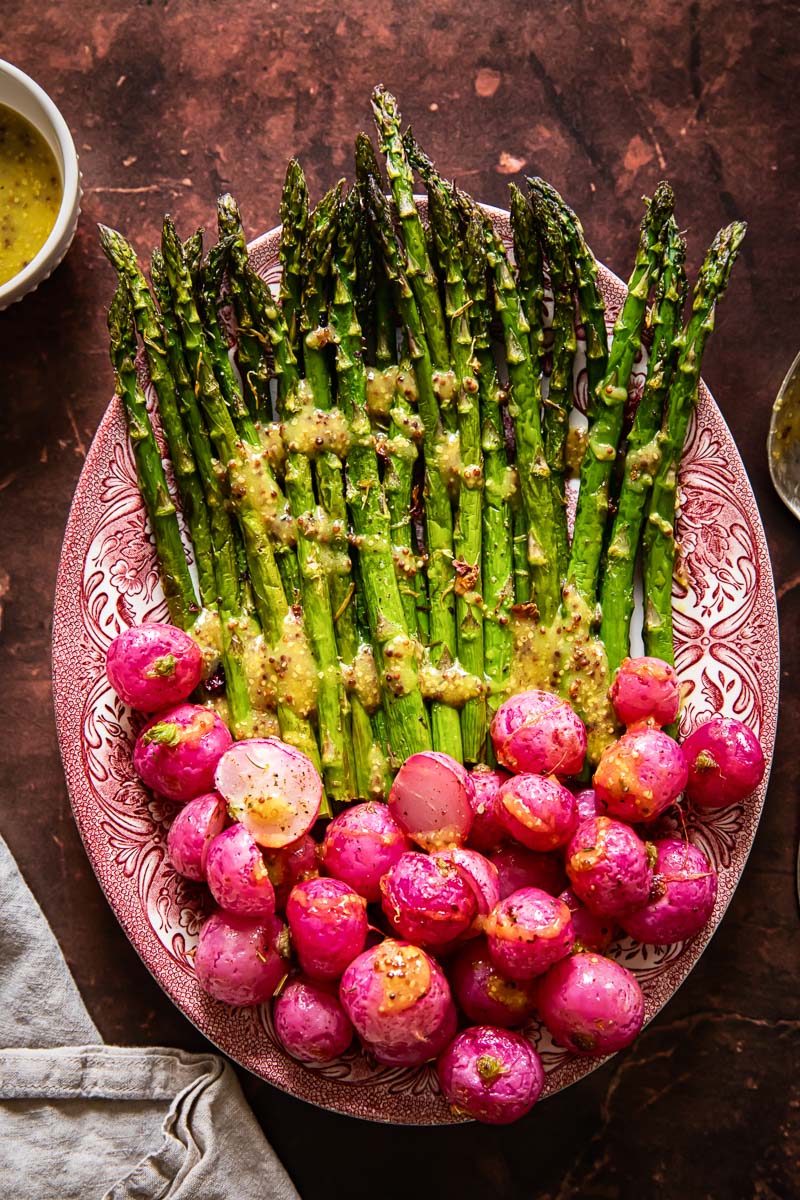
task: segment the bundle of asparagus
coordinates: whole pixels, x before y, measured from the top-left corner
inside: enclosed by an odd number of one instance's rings
[[[109,316],[112,356],[172,621],[201,641],[223,695],[234,737],[273,734],[303,750],[321,770],[330,805],[384,795],[392,772],[417,750],[436,749],[470,764],[489,761],[491,717],[508,694],[530,687],[545,687],[566,696],[587,723],[592,761],[616,732],[606,692],[611,675],[628,652],[635,564],[641,547],[647,602],[643,628],[647,652],[672,661],[671,603],[677,470],[698,387],[702,354],[746,226],[736,221],[717,235],[704,262],[684,328],[685,246],[673,215],[673,191],[663,182],[646,208],[628,293],[608,344],[597,266],[577,217],[552,187],[537,177],[511,192],[513,258],[478,204],[442,176],[402,125],[394,97],[377,87],[372,99],[389,189],[367,135],[356,141],[356,184],[348,193],[340,183],[311,210],[301,167],[290,162],[282,199],[281,284],[278,301],[250,265],[239,210],[230,195],[218,201],[219,238],[204,258],[201,233],[182,244],[168,216],[150,268],[152,292],[130,246],[119,233],[101,226],[102,244],[120,279]],[[197,572],[192,575],[135,364],[141,338]],[[579,339],[585,343],[589,398],[588,431],[581,435],[574,416],[574,363]],[[650,341],[646,385],[629,431],[624,430],[631,371],[643,338]],[[572,540],[567,529],[566,482],[572,472],[581,480]],[[414,199],[414,170],[428,193],[427,226]]]

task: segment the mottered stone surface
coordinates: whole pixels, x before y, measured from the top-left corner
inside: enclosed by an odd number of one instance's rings
[[[750,232],[703,371],[739,445],[760,505],[772,553],[783,633],[782,710],[770,792],[749,865],[721,927],[687,983],[631,1049],[510,1128],[388,1128],[319,1111],[243,1074],[247,1096],[305,1198],[425,1195],[673,1200],[793,1197],[800,1192],[800,1092],[791,1066],[798,1063],[798,914],[794,891],[798,778],[794,732],[798,718],[798,527],[771,492],[763,448],[772,397],[796,351],[798,136],[790,102],[800,55],[795,6],[784,2],[731,7],[715,0],[687,4],[594,3],[484,6],[473,0],[422,5],[302,2],[290,7],[256,0],[186,4],[74,1],[47,5],[5,0],[1,54],[32,74],[53,95],[73,129],[84,178],[83,214],[75,244],[57,273],[22,304],[0,314],[0,590],[5,594],[0,655],[5,742],[0,827],[54,928],[95,1020],[108,1041],[203,1047],[204,1041],[159,990],[131,948],[98,888],[72,820],[55,739],[49,676],[51,599],[68,506],[85,453],[113,388],[105,344],[105,310],[114,282],[96,244],[95,220],[122,228],[143,254],[156,242],[162,212],[171,211],[184,232],[212,222],[217,191],[234,190],[251,236],[274,225],[285,162],[295,152],[305,165],[314,197],[349,169],[352,137],[370,122],[368,91],[380,80],[397,93],[404,115],[442,167],[482,200],[503,206],[508,181],[527,171],[549,177],[578,209],[598,257],[624,277],[631,262],[643,195],[664,175],[676,188],[692,277],[717,226],[737,215],[750,221]]]

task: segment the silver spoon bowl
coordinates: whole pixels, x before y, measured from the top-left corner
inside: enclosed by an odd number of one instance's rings
[[[768,463],[773,484],[778,494],[793,514],[800,519],[800,354],[797,355],[780,388],[773,407],[767,441]]]

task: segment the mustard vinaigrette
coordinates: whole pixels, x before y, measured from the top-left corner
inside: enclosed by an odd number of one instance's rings
[[[45,139],[26,118],[7,106],[0,104],[0,284],[7,282],[21,272],[32,260],[44,244],[54,225],[61,205],[62,193],[61,175],[55,158]]]

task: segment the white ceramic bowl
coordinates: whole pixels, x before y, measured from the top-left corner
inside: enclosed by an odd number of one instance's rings
[[[61,113],[41,87],[19,69],[0,58],[0,103],[20,113],[40,132],[52,150],[60,171],[62,186],[62,201],[55,223],[46,241],[26,267],[0,286],[0,311],[38,287],[52,272],[64,257],[74,237],[80,210],[81,189],[78,159],[71,133]]]

